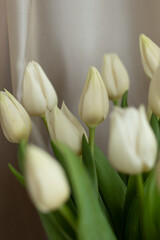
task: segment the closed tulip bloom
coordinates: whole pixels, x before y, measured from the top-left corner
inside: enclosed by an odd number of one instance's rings
[[[140,49],[141,59],[143,67],[144,70],[147,76],[151,79],[152,79],[154,73],[158,66],[159,66],[160,62],[160,49],[153,41],[143,34],[141,35],[140,36]]]
[[[26,68],[24,76],[23,87],[23,103],[26,109],[30,115],[39,116],[44,116],[46,108],[50,110],[58,103],[57,95],[54,88],[41,67],[38,63],[31,61],[33,62],[29,62]]]
[[[63,102],[61,110],[56,105],[55,107],[51,112],[47,111],[46,112],[46,116],[49,132],[52,140],[57,141],[64,143],[69,146],[72,150],[78,154],[82,154],[81,153],[82,138],[83,134],[86,135],[84,128],[82,126],[69,110]]]
[[[123,109],[116,107],[111,114],[110,122],[109,145],[109,160],[113,167],[120,172],[128,174],[137,174],[148,171],[154,166],[157,152],[158,148],[156,139],[154,134],[148,122],[144,107],[142,106],[138,109],[133,108],[135,107],[131,107]]]
[[[64,171],[59,162],[43,150],[33,145],[29,145],[27,148],[26,153],[24,164],[24,173],[27,189],[32,200],[37,209],[42,212],[46,213],[55,210],[59,208],[68,200],[70,193],[70,188]]]
[[[79,114],[82,120],[88,127],[93,128],[95,127],[105,119],[108,113],[109,107],[108,95],[105,86],[101,77],[98,71],[95,67],[91,67],[89,70],[87,78],[80,98],[79,107]]]
[[[2,130],[4,134],[8,141],[15,143],[19,143],[22,140],[27,141],[30,135],[31,131],[31,122],[30,118],[28,114],[21,104],[6,90],[0,92],[0,118]]]
[[[151,82],[150,81],[149,94],[149,104],[153,113],[160,117],[160,65],[155,72],[153,76],[153,78]]]
[[[105,54],[104,57],[102,66],[101,75],[106,87],[109,99],[113,100],[117,100],[121,98],[125,92],[125,91],[129,89],[129,77],[127,72],[123,64],[119,58],[116,54]]]

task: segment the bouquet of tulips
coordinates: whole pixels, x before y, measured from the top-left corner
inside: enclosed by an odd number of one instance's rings
[[[101,75],[95,67],[90,68],[79,102],[79,116],[89,129],[88,136],[81,124],[63,102],[61,108],[58,107],[58,99],[55,89],[38,63],[30,62],[25,69],[22,93],[22,105],[6,90],[0,92],[0,117],[2,130],[6,138],[11,142],[19,144],[18,156],[19,170],[9,163],[9,168],[18,181],[25,187],[38,213],[49,240],[136,240],[155,240],[160,238],[160,165],[158,154],[160,142],[160,48],[144,35],[140,35],[140,49],[142,64],[145,72],[151,80],[149,91],[148,116],[146,112],[145,107],[141,106],[137,109],[128,105],[127,98],[129,86],[129,77],[124,65],[116,54],[105,54],[101,71]],[[27,143],[32,129],[30,116],[39,116],[43,120],[51,139],[51,144],[53,151],[53,156],[37,146]],[[114,107],[110,115],[110,124],[108,144],[108,154],[107,158],[95,144],[95,132],[97,125],[104,121],[108,114],[109,106],[109,100],[113,101]]]

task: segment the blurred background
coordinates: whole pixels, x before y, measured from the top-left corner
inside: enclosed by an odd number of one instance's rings
[[[5,88],[12,92],[20,101],[23,76],[26,63],[31,60],[38,61],[53,84],[57,92],[60,106],[63,100],[74,115],[78,117],[78,104],[82,89],[88,70],[91,65],[96,66],[100,71],[104,53],[117,53],[127,68],[130,78],[129,104],[137,107],[142,103],[147,106],[147,102],[149,81],[143,71],[140,59],[139,46],[139,35],[143,33],[153,40],[160,47],[160,35],[159,28],[160,16],[159,12],[160,8],[160,0],[138,0],[131,1],[125,0],[83,0],[79,1],[71,0],[13,0],[0,0],[0,89]],[[35,210],[28,197],[25,191],[11,174],[8,168],[8,162],[12,163],[16,168],[17,164],[17,145],[9,143],[4,137],[1,128],[0,130],[0,239],[7,240],[30,240],[34,239],[45,240],[46,238]],[[31,141],[39,145],[45,146],[44,142],[49,144],[49,139],[41,122],[34,118],[34,126]],[[106,155],[107,147],[108,127],[109,119],[109,118],[97,128],[96,143],[101,146]],[[42,129],[43,136],[38,135],[37,128]],[[112,110],[112,102],[109,109]]]

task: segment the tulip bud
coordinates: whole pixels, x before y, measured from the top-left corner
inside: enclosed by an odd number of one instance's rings
[[[52,140],[57,141],[64,143],[69,146],[72,150],[78,154],[81,154],[82,137],[84,133],[86,136],[86,134],[84,129],[78,121],[69,110],[63,102],[61,110],[56,105],[55,107],[51,112],[47,111],[46,110],[46,115],[49,132]]]
[[[108,113],[109,106],[108,95],[105,86],[101,77],[98,71],[95,67],[91,67],[89,70],[86,82],[85,83],[80,99],[79,106],[79,114],[83,122],[85,122],[87,126],[93,128],[95,127],[105,119]]]
[[[149,104],[153,113],[160,117],[160,65],[155,72],[153,76],[153,78],[151,82],[150,81],[149,94]]]
[[[31,122],[30,118],[28,114],[21,104],[6,90],[4,91],[6,92],[1,91],[0,94],[0,119],[3,132],[8,141],[15,143],[19,143],[22,140],[27,141],[30,135],[31,129]]]
[[[117,100],[121,98],[125,92],[125,91],[129,89],[129,77],[127,72],[123,64],[119,58],[116,54],[106,54],[104,56],[102,68],[101,75],[106,87],[109,98],[109,99],[113,100]]]
[[[138,174],[143,172],[148,171],[154,166],[156,158],[158,147],[156,139],[154,134],[148,122],[144,107],[142,105],[138,110],[132,107],[127,108],[123,109],[116,107],[111,115],[110,122],[109,145],[109,160],[115,169],[122,173],[131,174]]]
[[[24,161],[24,174],[28,191],[31,198],[33,202],[39,211],[46,213],[50,211],[55,210],[59,208],[68,200],[70,193],[70,188],[64,171],[59,163],[45,151],[33,145],[27,146],[26,155]]]
[[[153,41],[143,34],[141,35],[140,36],[140,49],[141,59],[143,67],[144,70],[147,76],[151,79],[152,79],[154,73],[158,66],[159,66],[160,62],[160,49]]]
[[[31,61],[33,62],[29,62],[26,68],[24,76],[23,89],[23,103],[26,109],[30,115],[39,116],[44,116],[46,108],[50,110],[54,108],[58,101],[56,92],[51,83],[44,72],[41,67],[38,63]]]

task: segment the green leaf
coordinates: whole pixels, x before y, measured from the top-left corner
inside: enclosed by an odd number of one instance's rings
[[[129,210],[132,205],[134,200],[135,200],[136,192],[136,187],[135,176],[129,176],[128,182],[126,195],[125,200],[124,208],[123,213],[123,235],[125,231],[125,227],[129,211]]]
[[[159,239],[160,233],[160,195],[156,185],[155,176],[154,171],[153,171],[148,178],[145,184],[145,188],[144,186],[145,192],[145,199],[146,219],[145,223],[147,227],[146,229],[147,233],[147,240],[152,239]]]
[[[58,210],[59,211],[55,211],[49,214],[50,219],[52,220],[54,225],[58,228],[60,233],[61,233],[62,236],[66,236],[64,237],[68,239],[73,239],[75,240],[76,238],[76,234],[75,232],[66,220],[62,214],[61,216],[61,212]]]
[[[130,208],[129,209],[126,222],[125,229],[125,237],[122,239],[129,240],[142,240],[140,233],[139,222],[139,208],[138,201],[137,197],[135,197],[132,203]]]
[[[97,175],[96,171],[95,162],[92,156],[90,148],[88,143],[84,135],[83,134],[82,143],[82,156],[83,162],[85,165],[92,180],[93,184],[95,187],[95,189],[98,195],[98,188]]]
[[[125,184],[126,186],[128,184],[128,180],[129,176],[126,174],[118,172],[118,173],[122,180]]]
[[[151,172],[144,185],[144,190],[145,196],[144,194],[145,200],[144,209],[144,213],[145,219],[144,217],[145,235],[145,240],[155,239],[159,239],[160,233],[160,217],[159,219],[160,213],[160,196],[156,186],[154,172]],[[125,232],[125,239],[128,240],[132,240],[137,239],[135,240],[140,240],[142,239],[140,235],[139,226],[139,212],[138,199],[139,198],[135,197],[129,209],[126,221]]]
[[[128,89],[124,94],[121,101],[121,107],[124,108],[128,107],[128,99],[127,101],[128,95]]]
[[[95,161],[93,159],[90,148],[89,144],[86,139],[85,136],[83,136],[82,141],[82,157],[84,165],[85,165],[88,172],[90,176],[94,186],[95,186],[95,189],[98,196],[99,202],[103,211],[108,219],[111,225],[111,220],[107,210],[104,204],[100,194],[99,195],[98,187],[98,183],[96,170]]]
[[[151,119],[150,120],[150,124],[155,134],[159,147],[160,147],[160,130],[159,123],[158,119],[156,115],[152,113]]]
[[[79,219],[77,232],[79,240],[115,240],[116,238],[109,224],[102,211],[97,198],[90,178],[86,170],[82,164],[79,157],[74,153],[66,146],[62,144],[56,144],[52,143],[55,155],[59,161],[64,163],[65,169],[69,176],[78,209],[78,213]]]
[[[41,220],[43,226],[46,232],[47,236],[49,240],[69,240],[72,238],[68,238],[65,234],[66,233],[62,232],[61,228],[59,227],[61,227],[57,221],[57,220],[54,216],[54,215],[49,214],[45,214],[39,213],[39,216]]]
[[[97,172],[99,187],[102,197],[103,200],[110,214],[115,231],[118,237],[120,237],[122,233],[121,225],[122,221],[123,210],[125,198],[126,191],[126,187],[124,183],[118,174],[111,166],[104,155],[98,147],[95,147],[95,160]]]
[[[20,173],[10,164],[8,164],[10,170],[15,177],[19,182],[21,185],[25,187],[25,183],[24,178],[21,174],[22,173]]]

